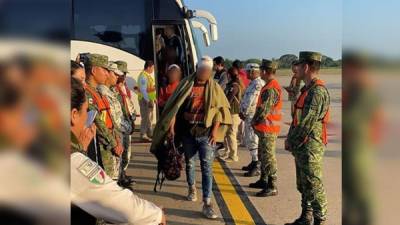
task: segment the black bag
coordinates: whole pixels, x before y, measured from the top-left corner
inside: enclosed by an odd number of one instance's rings
[[[181,175],[181,171],[183,170],[183,155],[175,146],[174,140],[170,140],[165,143],[161,149],[159,149],[155,155],[158,160],[158,164],[157,169],[158,171],[156,181],[154,187],[154,192],[157,192],[157,185],[160,184],[159,190],[161,190],[163,183],[165,179],[170,180],[174,180],[178,179]]]

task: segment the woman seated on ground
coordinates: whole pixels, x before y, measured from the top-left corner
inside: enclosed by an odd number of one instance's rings
[[[169,98],[170,98],[181,80],[182,74],[181,70],[179,66],[175,64],[171,64],[168,68],[167,72],[168,84],[167,86],[160,89],[159,99],[158,100],[159,112],[162,113],[164,107]]]
[[[71,77],[71,147],[70,166],[71,184],[70,188],[71,192],[71,202],[78,207],[94,217],[115,224],[165,224],[165,217],[161,209],[154,204],[138,197],[130,190],[124,189],[108,176],[100,166],[86,156],[86,151],[90,142],[95,135],[95,125],[92,124],[87,127],[88,110],[88,101],[86,100],[85,91],[81,82]],[[71,219],[74,220],[74,214]]]

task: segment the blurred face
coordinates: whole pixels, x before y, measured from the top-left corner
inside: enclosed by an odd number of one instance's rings
[[[174,31],[172,27],[166,27],[164,32],[167,37],[171,37],[174,33]]]
[[[92,68],[92,71],[93,77],[97,84],[102,85],[104,85],[106,83],[108,72],[109,74],[108,70],[102,67],[100,67],[96,66]]]
[[[212,69],[205,67],[199,67],[197,71],[196,76],[199,81],[206,81],[211,77],[212,73]]]
[[[83,68],[79,68],[79,70],[78,68],[72,76],[73,77],[78,80],[82,82],[83,83],[85,83],[85,76],[86,78],[85,70]]]
[[[168,77],[169,83],[173,83],[180,80],[181,76],[181,71],[178,69],[174,68],[174,69],[169,70],[167,75]]]
[[[79,137],[83,131],[86,127],[86,122],[88,115],[88,101],[86,100],[83,104],[81,108],[82,109],[72,109],[71,112],[71,128],[76,136]]]

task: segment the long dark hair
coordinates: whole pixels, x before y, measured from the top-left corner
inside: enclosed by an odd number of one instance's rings
[[[74,78],[71,78],[71,110],[74,109],[81,110],[83,104],[85,103],[86,99],[85,91],[83,86],[81,82]]]

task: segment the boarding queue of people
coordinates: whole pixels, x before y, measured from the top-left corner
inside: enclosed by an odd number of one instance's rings
[[[281,127],[283,101],[282,96],[282,89],[276,78],[278,63],[272,60],[263,59],[261,65],[249,62],[243,70],[241,64],[237,60],[231,68],[225,68],[224,58],[220,56],[213,59],[207,56],[201,57],[194,74],[184,75],[180,66],[173,63],[166,68],[165,83],[162,87],[156,87],[153,61],[146,61],[143,70],[139,75],[136,89],[140,109],[134,109],[132,92],[124,80],[129,72],[127,61],[109,61],[108,56],[97,54],[87,54],[78,61],[71,62],[72,90],[71,117],[71,167],[72,191],[76,198],[74,204],[96,218],[109,222],[140,224],[165,224],[165,217],[160,207],[140,198],[133,193],[132,184],[136,183],[126,172],[131,156],[131,136],[135,129],[136,112],[140,110],[140,137],[142,141],[151,142],[150,150],[155,156],[166,143],[170,142],[179,147],[184,157],[186,177],[188,192],[186,197],[188,201],[198,201],[198,196],[195,175],[195,161],[200,160],[203,215],[211,220],[218,217],[212,202],[213,176],[212,165],[215,157],[226,163],[239,161],[238,150],[239,140],[244,143],[251,156],[251,161],[243,166],[244,176],[259,178],[248,186],[259,190],[256,197],[265,197],[278,195],[278,172],[276,156],[276,143]],[[318,78],[322,55],[316,52],[300,52],[298,60],[293,62],[293,79],[287,89],[291,103],[292,121],[284,148],[295,157],[297,186],[302,197],[301,202],[302,212],[299,218],[290,224],[324,224],[326,219],[327,205],[326,196],[322,182],[322,157],[327,140],[326,124],[329,118],[329,94],[322,80]],[[153,128],[153,113],[157,107],[158,117]],[[106,207],[119,209],[120,216]],[[300,81],[304,81],[304,86],[300,89]]]

